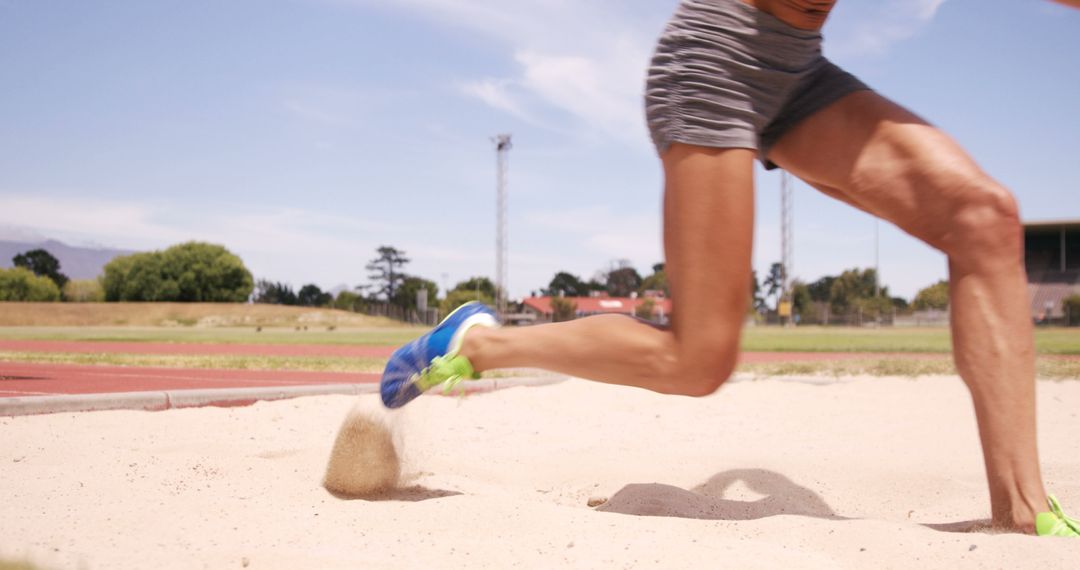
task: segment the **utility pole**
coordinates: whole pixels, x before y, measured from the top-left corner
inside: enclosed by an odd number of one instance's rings
[[[507,179],[508,157],[509,152],[512,147],[510,134],[500,134],[492,139],[496,146],[497,161],[496,230],[496,310],[500,316],[505,314],[507,309],[507,256],[508,245],[507,234]]]
[[[781,321],[786,315],[789,323],[793,314],[790,290],[790,280],[793,269],[793,241],[792,237],[793,223],[793,203],[791,175],[784,170],[781,174],[781,265],[782,272],[781,287],[781,304],[786,303],[786,310],[779,310]]]
[[[875,216],[875,262],[874,295],[875,299],[879,296],[880,290],[880,277],[879,254],[879,220]]]

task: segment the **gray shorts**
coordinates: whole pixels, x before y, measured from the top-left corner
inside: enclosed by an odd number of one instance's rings
[[[849,93],[870,88],[822,56],[820,32],[798,29],[739,0],[683,0],[661,36],[649,69],[645,97],[646,115],[653,142],[661,154],[674,142],[710,147],[756,149],[766,168],[776,168],[766,160],[769,150],[795,124]]]

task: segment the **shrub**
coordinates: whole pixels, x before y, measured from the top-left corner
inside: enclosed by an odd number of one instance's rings
[[[1062,301],[1062,307],[1067,319],[1066,324],[1069,326],[1073,326],[1080,325],[1080,294],[1075,294],[1068,297]]]
[[[440,303],[439,307],[441,315],[447,315],[455,309],[467,302],[477,300],[489,306],[494,305],[494,299],[487,293],[481,290],[478,298],[476,290],[460,289],[455,289],[447,294],[445,298]]]
[[[186,242],[164,250],[117,257],[106,265],[102,283],[106,301],[168,301],[191,302],[244,302],[251,294],[254,286],[251,274],[240,259],[222,246],[198,242]]]
[[[634,312],[635,316],[641,319],[648,320],[653,320],[654,316],[655,302],[653,298],[646,298],[634,308]]]
[[[363,312],[366,307],[366,303],[362,296],[353,292],[345,290],[338,293],[337,297],[331,302],[331,306],[336,309],[357,312]]]
[[[85,280],[69,280],[63,288],[63,297],[65,301],[72,302],[101,302],[105,300],[104,291],[100,282],[98,279],[87,279]]]
[[[576,302],[562,297],[551,297],[552,317],[552,322],[560,322],[573,320],[576,316]]]
[[[60,290],[52,280],[46,277],[38,276],[31,271],[21,267],[9,269],[0,269],[0,301],[46,302],[59,301],[61,297]]]

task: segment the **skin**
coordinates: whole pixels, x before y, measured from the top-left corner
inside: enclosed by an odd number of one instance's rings
[[[1023,263],[1023,235],[1016,202],[1008,190],[984,173],[950,137],[905,109],[872,91],[849,94],[793,127],[770,151],[769,159],[822,192],[890,222],[948,255],[954,356],[958,370],[971,394],[983,449],[994,526],[1000,529],[1033,533],[1035,513],[1047,510],[1036,445],[1034,347]],[[512,367],[537,367],[602,382],[639,387],[666,394],[702,396],[715,392],[730,376],[737,361],[742,323],[748,308],[754,210],[753,149],[713,149],[675,143],[661,158],[665,175],[664,220],[666,268],[674,304],[671,328],[659,328],[627,316],[607,315],[531,327],[494,329],[472,328],[460,349],[478,371]],[[821,29],[835,0],[744,0],[798,28]]]

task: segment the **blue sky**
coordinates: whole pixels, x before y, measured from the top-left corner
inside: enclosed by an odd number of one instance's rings
[[[366,282],[364,266],[379,245],[395,245],[413,259],[407,270],[447,286],[473,275],[494,275],[494,157],[490,136],[508,131],[515,138],[510,160],[510,292],[517,297],[542,288],[556,271],[567,270],[587,278],[619,259],[628,259],[644,274],[660,258],[661,171],[645,130],[640,101],[644,72],[654,41],[677,2],[671,0],[157,0],[65,1],[0,0],[0,238],[46,236],[77,244],[142,249],[196,239],[222,243],[240,255],[258,277],[328,287]],[[1080,218],[1080,57],[1080,13],[1048,2],[1003,0],[841,1],[825,30],[825,55],[958,138],[984,168],[1017,193],[1025,220]],[[874,221],[797,183],[795,194],[795,275],[807,281],[874,262]],[[908,296],[945,275],[945,258],[883,222],[880,227],[881,277],[894,293]],[[759,171],[755,266],[760,275],[779,255],[779,175]]]

